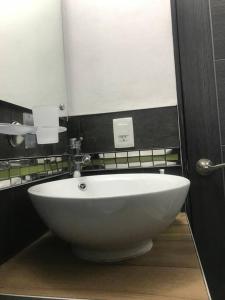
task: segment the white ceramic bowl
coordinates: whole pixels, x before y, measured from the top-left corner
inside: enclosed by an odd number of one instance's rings
[[[85,259],[95,261],[117,261],[143,254],[151,249],[152,245],[152,238],[156,236],[166,228],[173,221],[183,205],[187,195],[190,183],[188,179],[178,176],[159,174],[117,174],[113,175],[101,175],[67,179],[37,185],[32,187],[28,190],[34,205],[41,216],[50,229],[63,239],[69,242],[73,245],[73,251],[79,256]],[[84,190],[79,189],[81,184]]]

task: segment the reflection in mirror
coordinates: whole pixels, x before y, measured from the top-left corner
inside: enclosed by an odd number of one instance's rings
[[[0,0],[1,71],[0,78],[0,99],[22,106],[30,108],[36,105],[63,104],[68,108],[69,115],[77,115],[103,113],[169,106],[177,105],[172,30],[170,0],[140,0],[128,1],[110,0],[106,1],[98,0],[93,1],[89,0],[20,0]],[[69,97],[67,102],[66,82],[64,69],[65,63],[68,92]]]
[[[120,150],[132,156],[137,151],[153,151],[154,160],[149,156],[145,162],[140,155],[135,155],[138,161],[128,161],[122,166],[160,166],[179,165],[179,159],[174,161],[167,160],[157,152],[180,148],[179,132],[177,110],[177,100],[174,55],[171,13],[171,0],[93,0],[0,0],[0,32],[2,44],[2,54],[0,58],[1,73],[0,78],[0,99],[25,107],[32,108],[38,105],[50,105],[65,106],[64,115],[69,115],[66,126],[69,130],[69,138],[84,137],[82,151],[92,153],[116,153]],[[132,118],[133,129],[130,135],[119,132],[113,140],[113,119]],[[116,138],[125,137],[125,143],[117,147]],[[67,143],[63,146],[66,152]],[[133,142],[128,143],[126,139]],[[127,148],[132,151],[128,153]]]
[[[176,86],[174,60],[171,14],[170,0],[122,0],[84,0],[62,0],[63,8],[63,26],[65,54],[67,69],[67,76],[69,92],[69,115],[76,115],[90,114],[142,109],[157,107],[173,106],[177,104]]]
[[[61,5],[60,0],[0,0],[0,26],[1,46],[0,67],[1,65],[0,80],[0,99],[24,107],[31,108],[36,105],[47,105],[51,104],[58,105],[62,103],[66,105],[66,96],[62,37],[61,14]]]

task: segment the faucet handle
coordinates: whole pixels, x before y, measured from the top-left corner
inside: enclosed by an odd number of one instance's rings
[[[69,141],[69,145],[70,149],[76,149],[80,151],[81,146],[83,139],[83,137],[79,137],[81,138],[70,138]]]
[[[76,139],[76,148],[80,149],[81,148],[82,140],[83,142],[83,137],[78,137],[80,138]]]
[[[78,138],[70,138],[69,141],[69,145],[70,149],[75,149],[76,145],[75,147],[77,139]]]
[[[84,154],[82,158],[82,162],[84,165],[90,163],[91,159],[91,156],[88,154]]]

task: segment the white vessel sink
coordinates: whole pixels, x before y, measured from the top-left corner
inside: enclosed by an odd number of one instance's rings
[[[190,183],[188,179],[178,176],[159,174],[117,174],[115,175],[101,175],[67,179],[42,184],[31,187],[28,191],[35,207],[49,228],[60,237],[72,244],[74,253],[84,259],[101,262],[111,262],[125,259],[143,254],[152,248],[152,238],[156,236],[166,228],[173,221],[180,210],[186,198]]]

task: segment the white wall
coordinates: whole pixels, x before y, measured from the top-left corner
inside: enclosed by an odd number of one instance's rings
[[[69,96],[69,115],[78,115],[148,108],[177,105],[173,50],[172,31],[170,5],[170,0],[63,0],[63,23],[65,54],[67,69]]]
[[[67,99],[65,86],[62,29],[61,6],[60,0],[0,0],[0,77],[0,99],[27,107],[31,107],[38,104],[53,104],[66,103]]]

